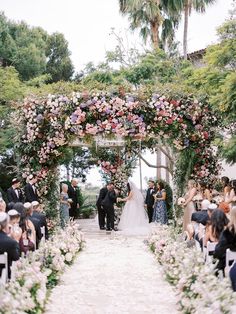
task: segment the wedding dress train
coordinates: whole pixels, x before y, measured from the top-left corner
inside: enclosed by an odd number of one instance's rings
[[[121,232],[119,233],[126,235],[147,235],[150,233],[151,229],[149,225],[149,222],[147,214],[144,207],[144,199],[141,192],[139,190],[135,185],[134,183],[130,182],[129,182],[132,194],[132,197],[128,200],[127,200],[125,205],[123,209],[119,224],[118,223],[118,228]]]

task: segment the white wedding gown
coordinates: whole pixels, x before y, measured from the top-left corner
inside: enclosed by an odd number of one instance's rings
[[[144,207],[144,199],[141,193],[135,185],[134,183],[130,182],[130,186],[132,194],[131,198],[127,201],[123,209],[118,226],[118,230],[122,232],[119,233],[126,235],[147,235],[150,233],[151,229],[149,225],[149,222],[147,214]]]

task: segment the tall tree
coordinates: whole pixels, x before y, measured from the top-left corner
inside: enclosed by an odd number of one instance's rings
[[[183,43],[183,47],[184,59],[187,59],[187,54],[188,50],[187,47],[189,19],[189,17],[193,9],[198,12],[200,13],[204,13],[206,11],[206,7],[211,4],[213,4],[217,1],[215,0],[183,0],[184,22],[184,26]]]
[[[73,74],[74,70],[72,62],[70,58],[70,52],[68,48],[68,43],[64,37],[64,35],[60,33],[55,33],[48,37],[47,44],[46,55],[48,59],[46,69],[46,73],[50,74],[52,79],[51,78],[51,82],[66,81],[70,80]]]
[[[173,28],[175,28],[179,19],[179,12],[181,11],[179,7],[179,2],[174,0],[119,0],[120,10],[123,15],[127,15],[130,21],[130,26],[132,30],[136,29],[140,29],[140,33],[144,40],[146,41],[149,36],[152,42],[155,49],[160,47],[159,32],[162,25],[164,22],[164,30],[165,28],[164,36],[165,40],[167,35],[173,36]]]

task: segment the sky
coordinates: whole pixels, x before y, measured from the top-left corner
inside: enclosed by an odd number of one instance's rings
[[[33,26],[40,26],[50,33],[57,32],[63,33],[68,41],[72,59],[76,70],[79,72],[90,60],[96,64],[104,60],[105,52],[114,49],[117,43],[114,37],[110,35],[112,27],[118,33],[126,39],[125,41],[129,47],[138,46],[143,46],[137,32],[132,34],[129,30],[129,24],[127,19],[119,14],[118,0],[12,0],[0,0],[0,11],[4,11],[7,17],[16,21],[24,21]],[[231,7],[232,0],[217,0],[215,5],[208,7],[205,14],[197,14],[193,12],[189,20],[189,30],[188,41],[189,53],[204,48],[208,45],[217,41],[216,28],[223,23],[228,16],[228,12]],[[141,164],[143,187],[145,187],[145,182],[144,177],[155,178],[156,169],[147,167],[143,162]],[[93,169],[88,176],[87,182],[101,185],[100,176],[97,169]],[[183,30],[183,23],[181,23],[177,32],[176,37],[178,41],[182,42]],[[140,187],[140,171],[138,167],[133,176],[133,180]],[[156,156],[148,152],[145,156],[151,164],[155,164]],[[226,167],[226,174],[232,175],[230,168]]]
[[[119,11],[118,0],[40,0],[0,0],[0,11],[4,11],[8,18],[18,21],[23,20],[33,26],[41,26],[50,33],[57,32],[62,32],[69,43],[69,48],[72,54],[72,59],[77,71],[80,71],[88,62],[92,61],[96,64],[104,59],[105,52],[113,49],[116,45],[116,41],[114,37],[110,35],[111,28],[115,28],[116,32],[129,38],[129,46],[138,45],[141,41],[137,33],[128,32],[129,26],[128,19],[120,15]],[[208,45],[216,41],[216,34],[215,30],[225,19],[231,6],[232,0],[217,0],[216,4],[208,8],[206,14],[197,14],[193,12],[189,21],[189,34],[188,38],[189,52],[204,48]],[[177,40],[182,42],[183,28],[183,23],[181,23],[177,35]]]

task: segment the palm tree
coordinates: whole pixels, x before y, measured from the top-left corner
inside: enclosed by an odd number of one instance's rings
[[[183,41],[183,45],[184,59],[187,59],[187,43],[188,27],[189,17],[191,13],[192,9],[193,9],[198,12],[203,13],[206,11],[206,7],[211,4],[213,4],[217,1],[215,0],[184,0],[183,6],[184,16],[184,28]]]
[[[179,4],[184,0],[119,0],[121,14],[128,15],[130,22],[130,26],[132,30],[140,28],[140,33],[144,40],[146,41],[148,37],[151,37],[154,49],[159,48],[160,44],[159,37],[159,30],[162,24],[164,31],[162,35],[162,39],[166,40],[168,36],[173,38],[174,29],[179,21],[180,17],[181,8],[178,8]]]

